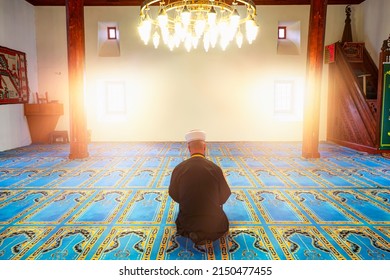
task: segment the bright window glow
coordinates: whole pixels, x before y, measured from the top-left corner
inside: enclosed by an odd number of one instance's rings
[[[117,39],[117,36],[116,27],[107,27],[108,37],[109,40],[113,40]]]
[[[293,114],[294,112],[294,82],[292,81],[276,81],[275,83],[274,104],[274,113],[277,114]]]
[[[125,114],[126,112],[126,104],[125,91],[125,87],[123,82],[107,82],[106,85],[106,114]]]
[[[278,39],[286,39],[286,26],[279,26],[278,29]]]

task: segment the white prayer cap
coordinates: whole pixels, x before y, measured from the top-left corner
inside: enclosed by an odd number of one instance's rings
[[[185,136],[185,141],[186,139],[187,143],[197,140],[201,140],[205,141],[206,137],[206,133],[203,131],[201,130],[196,129],[189,131]]]

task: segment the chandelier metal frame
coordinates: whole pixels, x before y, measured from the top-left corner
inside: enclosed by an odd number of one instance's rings
[[[206,35],[206,31],[195,32],[195,27],[199,18],[206,20],[209,13],[215,13],[214,17],[218,17],[218,23],[223,22],[231,25],[231,18],[235,16],[236,26],[231,31],[228,39],[222,37],[222,32],[219,26],[217,31],[220,38],[222,49],[226,49],[227,45],[235,36],[238,47],[241,47],[243,39],[240,26],[246,22],[247,41],[251,44],[257,36],[258,25],[256,21],[256,4],[251,0],[167,0],[167,5],[164,0],[145,0],[140,7],[140,16],[138,29],[142,40],[147,45],[151,37],[155,48],[158,48],[160,37],[162,37],[164,42],[171,50],[183,43],[188,51],[197,47],[198,41],[203,37],[205,50],[208,51],[209,47],[215,47],[215,43],[210,44]],[[188,26],[182,27],[188,33],[194,33],[190,47],[188,43],[188,38],[175,39],[175,43],[173,43],[173,35],[176,31],[178,22],[180,21],[180,17],[184,11],[192,15],[189,21]],[[246,17],[241,17],[237,11],[238,6],[246,8]],[[151,7],[159,7],[158,15],[154,18],[150,15]],[[164,25],[159,20],[160,16],[164,17]],[[207,24],[207,28],[211,28],[211,23],[209,27]],[[185,25],[181,22],[181,26]]]

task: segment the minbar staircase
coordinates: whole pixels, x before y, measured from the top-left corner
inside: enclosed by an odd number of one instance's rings
[[[378,101],[378,69],[367,52],[363,44],[334,43],[335,58],[334,62],[329,64],[329,83],[328,114],[328,124],[327,139],[341,145],[368,152],[376,152],[379,144],[377,131],[378,127],[377,122],[379,118]]]
[[[381,120],[383,81],[383,62],[389,60],[390,49],[388,45],[390,38],[384,41],[379,61],[379,70],[378,68],[365,48],[364,43],[356,43],[352,42],[350,26],[350,9],[348,5],[346,10],[347,16],[342,41],[326,46],[325,58],[329,66],[327,140],[353,149],[370,153],[389,153],[390,150],[380,150]]]

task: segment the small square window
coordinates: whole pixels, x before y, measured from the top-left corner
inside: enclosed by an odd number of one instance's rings
[[[116,27],[107,27],[107,31],[108,37],[109,40],[113,40],[117,39],[117,36]]]
[[[274,113],[277,114],[293,114],[294,112],[293,103],[294,105],[294,82],[292,81],[275,81],[274,103]]]
[[[106,115],[121,114],[123,114],[122,115],[126,113],[126,105],[125,86],[123,82],[106,82],[106,98],[105,102],[106,106]]]
[[[278,29],[278,39],[286,39],[287,35],[286,34],[286,26],[279,26]]]

